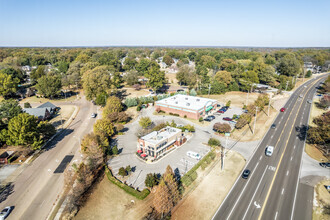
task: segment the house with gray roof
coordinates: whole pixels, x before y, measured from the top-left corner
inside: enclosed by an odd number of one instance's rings
[[[51,114],[51,112],[45,107],[46,108],[41,108],[37,107],[39,108],[24,108],[23,111],[24,112],[37,117],[40,120],[46,120],[50,118]]]
[[[47,108],[47,109],[50,113],[54,113],[55,111],[58,107],[53,104],[51,102],[47,102],[43,104],[36,108]]]

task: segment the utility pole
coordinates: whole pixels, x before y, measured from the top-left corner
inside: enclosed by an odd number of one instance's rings
[[[256,121],[257,115],[258,107],[256,107],[256,112],[254,124],[253,131],[253,135],[255,132]]]
[[[271,93],[269,95],[269,99],[268,110],[268,114],[267,114],[269,118],[270,111],[270,107],[271,97]]]
[[[209,84],[209,85],[208,98],[210,95],[211,84]]]
[[[285,91],[287,91],[287,89],[289,81],[286,82],[286,87]]]

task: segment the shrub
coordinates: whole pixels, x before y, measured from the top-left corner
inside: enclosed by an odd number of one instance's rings
[[[231,103],[230,99],[226,104],[226,107],[230,107]]]
[[[27,103],[24,103],[24,108],[32,108],[31,104],[29,102],[25,102]]]
[[[139,84],[134,84],[133,87],[135,90],[141,90],[141,85]]]
[[[226,133],[231,131],[231,128],[229,124],[227,123],[223,123],[217,122],[219,123],[215,123],[213,127],[213,131],[214,130],[220,133]]]
[[[199,122],[203,122],[203,118],[201,116],[199,119]]]
[[[114,146],[112,149],[112,153],[113,155],[117,155],[119,151],[118,150],[117,146]]]
[[[157,125],[151,130],[155,131],[158,131],[166,127],[167,125],[165,123],[161,123]]]
[[[142,117],[139,121],[140,126],[145,129],[145,128],[149,127],[152,123],[151,119],[148,117]]]
[[[208,142],[208,145],[213,146],[220,146],[221,145],[219,140],[214,138],[210,138]]]
[[[192,125],[187,125],[183,127],[190,132],[195,132],[195,127]]]
[[[136,109],[137,111],[141,111],[142,105],[143,104],[139,104]]]
[[[127,175],[127,172],[125,168],[123,167],[121,167],[118,172],[118,176],[119,175],[123,177]]]
[[[187,115],[184,115],[184,118],[187,118]]]
[[[136,106],[138,105],[138,101],[137,98],[127,98],[124,103],[127,107],[131,107]]]

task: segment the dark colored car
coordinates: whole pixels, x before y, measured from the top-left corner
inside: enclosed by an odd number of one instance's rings
[[[220,110],[217,111],[217,113],[224,113],[225,111],[220,109]]]
[[[217,104],[217,107],[221,107],[221,105],[219,104]]]
[[[204,121],[208,121],[209,122],[215,119],[215,117],[213,116],[207,116],[204,120]]]
[[[276,127],[276,124],[272,124],[271,127],[273,129],[277,128]]]
[[[326,168],[330,168],[330,163],[329,162],[327,163],[320,163],[320,166]]]
[[[228,121],[232,121],[232,118],[228,117],[224,117],[223,120]]]
[[[281,108],[280,111],[283,112],[287,109],[285,108]]]
[[[244,171],[242,175],[242,178],[247,179],[251,172],[251,171],[247,169],[245,170]]]

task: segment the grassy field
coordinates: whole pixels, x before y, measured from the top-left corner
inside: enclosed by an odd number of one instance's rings
[[[328,220],[330,219],[330,215],[323,212],[322,207],[324,207],[326,204],[329,208],[330,206],[330,193],[325,187],[325,185],[330,185],[330,179],[329,179],[321,181],[319,184],[318,183],[315,187],[315,196],[317,203],[316,205],[314,201],[313,214],[313,220]]]
[[[73,113],[75,109],[76,108],[72,105],[61,105],[57,107],[59,107],[61,108],[58,115],[57,115],[49,121],[50,123],[54,125],[56,129],[60,128],[61,126],[61,119],[63,124],[70,118]]]
[[[56,103],[57,102],[72,101],[76,100],[77,96],[76,95],[72,95],[74,96],[69,97],[65,99],[66,98],[60,99],[51,99],[43,98],[39,98],[36,96],[28,97],[22,100],[21,103],[27,103],[25,102],[34,103],[39,103],[52,102]]]
[[[247,97],[247,93],[243,92],[234,91],[232,92],[227,92],[226,94],[218,95],[209,95],[211,96],[205,95],[200,95],[203,97],[214,99],[218,100],[220,103],[226,104],[230,99],[231,103],[231,106],[242,108],[246,103]],[[248,104],[253,104],[259,95],[259,93],[249,93],[248,98]]]

